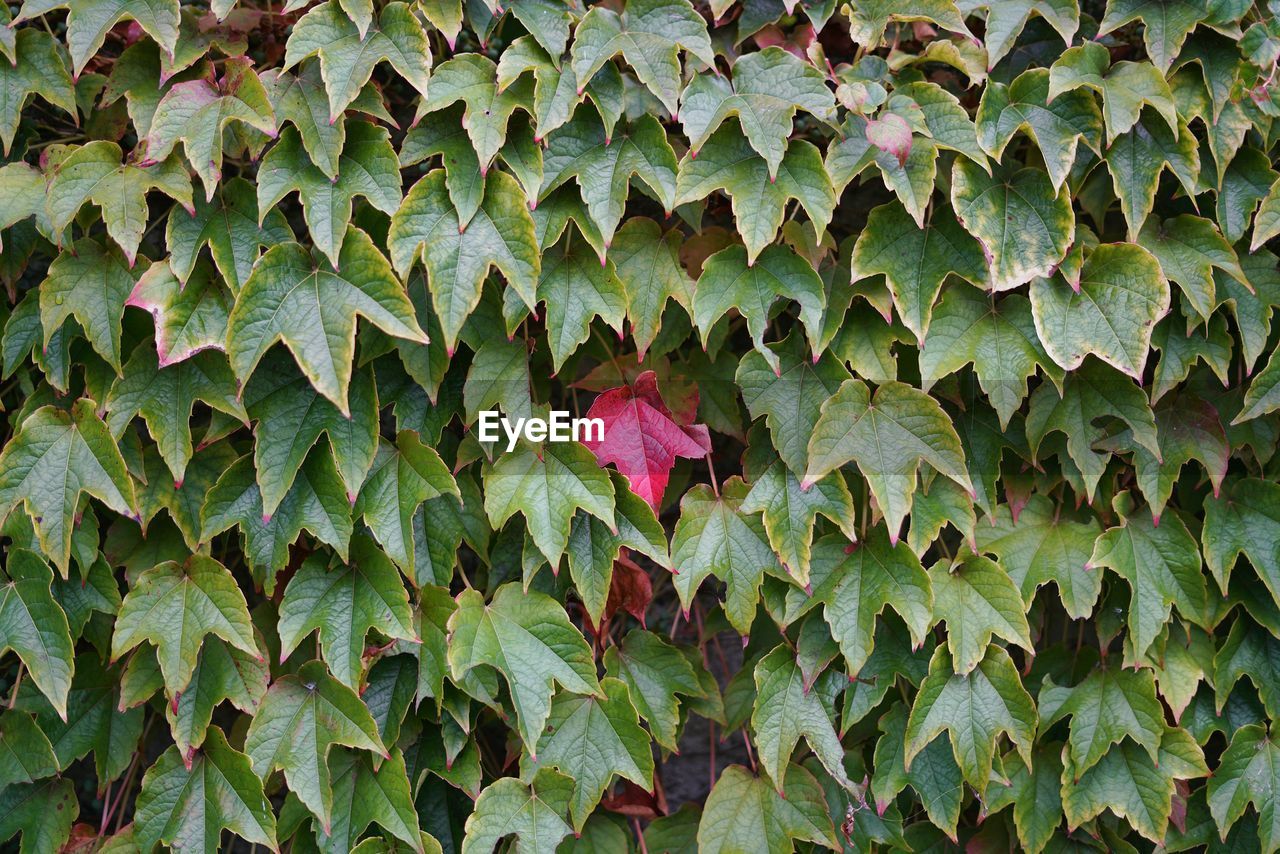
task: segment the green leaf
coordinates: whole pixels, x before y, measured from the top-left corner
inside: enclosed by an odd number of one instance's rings
[[[1280,555],[1263,545],[1280,538],[1280,485],[1255,478],[1242,478],[1229,481],[1221,494],[1204,500],[1204,524],[1201,539],[1206,564],[1222,590],[1228,588],[1232,571],[1241,554],[1246,555],[1259,578],[1266,586],[1273,598],[1280,602]]]
[[[245,739],[245,751],[252,761],[254,773],[264,780],[274,770],[282,770],[289,788],[320,821],[327,831],[332,823],[333,795],[328,761],[331,745],[338,744],[389,756],[378,736],[378,730],[367,708],[357,695],[330,675],[320,661],[305,663],[296,673],[278,678],[272,685],[249,726]]]
[[[1220,714],[1241,677],[1247,676],[1258,690],[1262,704],[1269,715],[1274,716],[1280,707],[1280,694],[1275,689],[1277,652],[1280,652],[1280,644],[1270,632],[1260,628],[1250,620],[1241,617],[1233,623],[1227,637],[1213,659],[1213,681],[1217,698],[1215,711]]]
[[[567,233],[557,244],[543,253],[537,297],[545,306],[546,333],[555,371],[559,372],[565,362],[590,335],[592,321],[599,316],[622,337],[627,304],[627,295],[611,261],[600,261],[582,240],[574,241],[572,233]]]
[[[244,597],[229,570],[212,558],[194,555],[184,563],[168,562],[152,568],[138,577],[122,604],[112,638],[111,656],[114,660],[144,641],[149,641],[155,646],[166,689],[170,696],[176,696],[188,686],[206,635],[215,635],[252,656],[260,657]]]
[[[575,786],[571,779],[549,768],[543,768],[526,784],[513,777],[503,777],[489,784],[476,801],[474,810],[467,819],[461,854],[489,854],[504,837],[515,835],[521,850],[552,851],[560,841],[574,832],[573,827],[566,821]]]
[[[60,108],[75,118],[77,114],[74,85],[59,46],[51,34],[41,29],[25,27],[16,30],[14,44],[8,63],[0,62],[0,86],[7,95],[0,103],[0,140],[7,158],[18,130],[23,109],[31,95],[38,94],[47,102]]]
[[[1187,335],[1181,318],[1169,317],[1157,326],[1153,333],[1152,346],[1162,352],[1153,374],[1151,395],[1156,403],[1186,379],[1197,362],[1203,362],[1223,383],[1227,382],[1234,341],[1228,329],[1225,313],[1212,316],[1206,328]]]
[[[958,33],[972,38],[956,5],[952,0],[871,0],[862,0],[854,4],[847,4],[844,11],[850,20],[850,37],[853,42],[869,50],[873,49],[879,45],[889,22],[912,22],[921,21],[935,24],[951,32]]]
[[[947,624],[947,643],[957,674],[967,675],[982,662],[993,636],[1021,646],[1030,653],[1034,652],[1022,598],[1012,578],[997,564],[984,556],[969,554],[948,565],[942,560],[932,567],[929,574],[933,593],[933,619]]]
[[[1224,842],[1228,832],[1244,814],[1251,802],[1258,812],[1259,833],[1264,851],[1275,851],[1280,842],[1280,828],[1276,812],[1276,796],[1280,788],[1280,752],[1265,727],[1254,724],[1236,730],[1207,785],[1207,802]]]
[[[218,271],[234,295],[239,293],[258,259],[262,248],[292,241],[294,236],[282,211],[274,208],[259,216],[253,185],[242,178],[236,177],[221,183],[211,200],[195,199],[194,214],[175,208],[169,215],[165,232],[172,272],[182,284],[179,290],[185,299],[172,298],[173,302],[184,304],[196,297],[187,295],[187,289],[210,277],[205,275],[193,280],[201,247],[207,246]],[[217,347],[225,335],[225,315],[218,315],[222,322]],[[196,287],[195,295],[205,290]],[[164,265],[152,265],[152,270]],[[153,311],[148,305],[138,305]]]
[[[781,784],[774,786],[738,765],[731,765],[722,772],[707,798],[698,830],[697,850],[711,854],[755,850],[763,846],[769,851],[792,852],[796,840],[811,842],[836,849],[840,847],[821,786],[807,770],[795,765],[785,765]]]
[[[887,521],[891,543],[896,543],[905,517],[910,512],[918,468],[922,460],[972,493],[973,489],[966,469],[963,449],[949,417],[932,397],[897,381],[880,385],[873,395],[863,380],[847,380],[825,404],[809,443],[809,465],[801,486],[806,487],[849,462],[856,462]]]
[[[823,75],[818,69],[779,47],[774,46],[743,55],[734,63],[732,79],[710,74],[697,74],[681,94],[680,121],[695,154],[728,117],[736,116],[749,143],[767,162],[771,177],[776,177],[788,145],[796,112],[802,109],[822,121],[835,122],[835,101]]]
[[[1060,192],[1076,158],[1077,146],[1080,141],[1095,151],[1101,151],[1103,122],[1093,95],[1066,86],[1054,87],[1049,69],[1028,69],[1007,86],[993,80],[984,89],[975,120],[979,143],[984,151],[994,159],[1000,161],[1008,144],[1021,129],[1032,137],[1040,151],[1055,192]],[[1108,123],[1108,144],[1115,138]],[[1065,54],[1055,68],[1066,59]]]
[[[446,629],[448,620],[454,611],[456,604],[446,588],[423,584],[420,590],[420,597],[415,609],[416,626],[421,643],[413,645],[419,661],[416,698],[419,703],[427,697],[443,698],[444,679],[448,674]]]
[[[1029,22],[1033,12],[1053,27],[1068,46],[1072,43],[1080,22],[1080,6],[1073,0],[1006,0],[1006,2],[992,2],[985,4],[987,8],[986,26],[983,40],[987,56],[986,62],[988,67],[994,69],[1013,48]]]
[[[328,176],[310,160],[303,148],[303,138],[296,128],[287,128],[261,162],[257,175],[257,205],[260,219],[265,219],[290,192],[298,191],[308,232],[315,246],[322,251],[336,271],[350,223],[353,198],[364,197],[370,205],[388,215],[395,213],[400,204],[399,162],[386,130],[363,121],[346,122],[346,139],[339,158],[337,177]]]
[[[41,550],[67,575],[70,561],[73,527],[83,494],[92,495],[117,513],[135,516],[135,492],[119,450],[106,425],[95,415],[93,402],[86,398],[75,401],[69,412],[49,405],[36,410],[25,419],[0,452],[0,518],[7,517],[18,504],[23,504],[35,525]]]
[[[987,266],[979,243],[960,226],[951,210],[944,207],[934,212],[927,227],[919,228],[901,204],[892,202],[873,209],[854,247],[852,257],[852,278],[857,281],[879,274],[884,275],[902,322],[923,342],[929,329],[933,308],[944,281],[950,275],[960,276],[981,288],[985,283]]]
[[[856,540],[855,514],[853,499],[843,478],[838,475],[828,476],[808,490],[802,489],[798,477],[780,460],[776,460],[754,479],[741,507],[744,513],[763,513],[762,519],[769,542],[784,567],[800,585],[808,584],[810,579],[811,549],[818,514],[837,524],[847,540]]]
[[[463,406],[467,424],[475,424],[482,410],[499,409],[510,418],[528,418],[534,414],[531,396],[531,383],[528,349],[524,339],[507,340],[501,335],[493,335],[481,342],[472,360],[463,389]]]
[[[543,161],[544,174],[537,198],[540,203],[571,178],[575,179],[592,221],[600,231],[604,246],[609,248],[624,212],[631,180],[635,178],[648,188],[668,213],[677,205],[677,160],[663,128],[653,116],[644,115],[631,122],[621,135],[616,136],[586,110],[582,110],[567,124],[549,135]]]
[[[888,104],[889,109],[901,113],[911,127],[918,130],[920,121],[938,147],[956,151],[985,169],[989,166],[988,159],[979,144],[975,126],[966,109],[955,95],[933,82],[915,81],[895,86]],[[877,164],[882,162],[877,156]]]
[[[989,268],[986,284],[989,290],[1009,290],[1052,272],[1064,258],[1075,237],[1075,223],[1069,190],[1065,185],[1056,191],[1045,172],[1028,168],[1012,171],[1002,169],[989,176],[970,161],[956,160],[952,178],[951,201],[959,222],[982,244]]]
[[[1162,456],[1158,459],[1140,446],[1134,449],[1134,464],[1138,487],[1152,508],[1153,515],[1159,520],[1166,507],[1184,466],[1193,459],[1199,461],[1207,472],[1210,485],[1215,493],[1219,491],[1227,471],[1230,452],[1228,440],[1217,411],[1211,404],[1189,396],[1179,396],[1167,399],[1156,413]]]
[[[276,821],[269,802],[263,792],[262,782],[254,773],[248,756],[229,746],[221,729],[212,726],[202,748],[192,757],[184,756],[176,746],[168,749],[144,774],[136,807],[136,839],[142,850],[151,851],[159,841],[176,850],[208,851],[220,848],[223,829],[228,829],[244,840],[276,849]]]
[[[1062,372],[1050,359],[1036,332],[1031,304],[1019,293],[997,299],[961,285],[947,289],[935,312],[934,321],[923,341],[919,359],[922,383],[926,391],[944,377],[972,363],[980,385],[999,417],[1002,428],[1006,427],[1027,396],[1028,380],[1040,369],[1056,384],[1061,382]]]
[[[1061,392],[1049,384],[1042,385],[1032,395],[1026,422],[1027,439],[1034,459],[1047,435],[1056,431],[1064,435],[1069,459],[1080,469],[1088,497],[1093,497],[1111,455],[1108,451],[1095,449],[1095,444],[1108,435],[1105,426],[1097,422],[1103,418],[1119,418],[1132,430],[1135,441],[1154,454],[1159,452],[1154,414],[1143,390],[1129,379],[1096,360],[1089,360],[1067,375]]]
[[[1069,825],[1078,826],[1108,810],[1126,820],[1143,837],[1157,843],[1165,838],[1173,808],[1173,799],[1178,789],[1177,781],[1207,776],[1209,772],[1200,748],[1184,729],[1166,728],[1161,742],[1158,761],[1154,760],[1133,743],[1127,741],[1110,751],[1094,768],[1079,774],[1068,761],[1063,774],[1063,804]]]
[[[1241,411],[1232,421],[1233,425],[1254,419],[1280,408],[1280,360],[1273,355],[1262,370],[1253,378],[1245,394]]]
[[[639,725],[636,710],[632,705],[627,685],[617,679],[607,678],[600,682],[604,697],[560,695],[553,704],[547,723],[548,735],[537,758],[521,757],[521,777],[536,780],[537,771],[546,768],[555,768],[574,779],[573,793],[569,806],[575,830],[580,831],[615,775],[643,787],[651,787],[654,767],[648,735]]]
[[[309,556],[289,582],[280,605],[278,631],[281,644],[280,661],[284,661],[314,632],[318,632],[318,649],[335,678],[352,689],[359,689],[363,681],[365,640],[371,628],[391,639],[417,640],[407,592],[395,565],[367,537],[354,538],[350,559],[335,568],[324,554]]]
[[[203,743],[215,708],[228,699],[234,707],[247,714],[254,713],[266,693],[270,676],[269,665],[260,651],[248,654],[217,639],[206,639],[187,688],[172,702],[165,704],[165,711],[175,743],[184,759],[189,762],[195,750]],[[153,657],[140,652],[131,659],[125,674],[126,685],[136,666],[140,669],[150,669],[147,674],[151,692],[163,685],[158,663]]]
[[[147,193],[153,190],[160,190],[176,201],[189,212],[193,211],[190,180],[186,171],[173,157],[144,169],[128,161],[121,165],[121,148],[113,142],[96,141],[77,148],[58,162],[48,178],[47,204],[50,223],[57,233],[63,232],[85,204],[92,203],[100,208],[108,233],[123,251],[131,267],[134,263],[148,220]]]
[[[632,629],[623,639],[622,643],[607,648],[603,660],[608,674],[621,680],[629,689],[630,699],[640,716],[645,719],[655,740],[669,750],[676,750],[680,705],[677,695],[694,698],[703,696],[703,690],[689,661],[681,652],[654,633],[641,629]]]
[[[49,591],[54,578],[47,564],[33,552],[19,548],[11,548],[7,554],[6,572],[9,580],[0,591],[0,654],[13,650],[26,666],[35,684],[64,721],[68,719],[68,696],[71,689],[74,670],[74,646],[65,615]]]
[[[462,226],[445,185],[445,170],[434,170],[415,184],[392,219],[387,241],[396,270],[405,277],[419,258],[426,267],[433,305],[440,320],[448,353],[452,353],[465,321],[479,303],[483,283],[492,267],[496,267],[527,306],[534,309],[540,266],[540,254],[532,220],[518,184],[503,172],[494,172],[486,178],[483,204],[466,226]]]
[[[222,76],[215,81],[199,79],[174,84],[157,105],[146,139],[146,159],[141,165],[165,161],[180,141],[186,158],[203,183],[207,202],[212,200],[222,176],[224,132],[233,121],[254,128],[273,138],[277,132],[274,114],[266,91],[253,69],[252,60],[237,57],[225,63]]]
[[[150,266],[138,281],[125,304],[148,311],[153,317],[155,325],[155,344],[157,367],[162,368],[184,361],[207,349],[224,349],[230,302],[226,289],[206,264],[201,264],[185,285],[175,275],[169,263],[155,263]]]
[[[287,70],[313,54],[318,56],[329,105],[329,120],[332,125],[358,97],[368,82],[376,65],[385,61],[423,97],[427,97],[431,60],[431,53],[426,31],[406,3],[392,2],[383,7],[376,24],[363,33],[347,16],[336,0],[331,0],[313,8],[295,23],[287,41],[283,68]]]
[[[1171,131],[1163,121],[1155,121],[1146,112],[1133,129],[1121,135],[1106,149],[1105,158],[1127,225],[1130,240],[1135,240],[1153,207],[1161,173],[1167,168],[1177,179],[1188,195],[1194,195],[1200,164],[1195,138],[1184,123],[1179,123],[1177,131]]]
[[[20,854],[39,854],[61,850],[70,837],[79,808],[74,782],[68,778],[51,777],[34,783],[13,786],[0,793],[0,841],[7,841],[17,834],[21,834]]]
[[[696,592],[708,575],[714,575],[727,585],[725,612],[731,625],[743,636],[748,633],[756,611],[759,588],[766,570],[779,576],[785,573],[769,545],[763,526],[757,518],[743,513],[741,506],[748,491],[747,485],[737,476],[723,483],[718,494],[706,485],[698,485],[689,490],[681,500],[680,513],[672,538],[672,559],[679,572],[672,580],[686,614]]]
[[[426,501],[449,494],[461,500],[461,495],[451,473],[434,449],[423,444],[415,434],[408,430],[399,432],[394,446],[384,441],[379,442],[378,453],[353,508],[353,516],[363,516],[371,531],[389,557],[412,579],[416,565],[414,523],[418,508]]]
[[[75,242],[70,249],[59,254],[48,268],[48,275],[39,288],[40,318],[44,333],[43,347],[47,349],[68,318],[75,317],[91,345],[119,374],[121,369],[121,320],[125,305],[141,273],[114,247],[104,247],[90,237]]]
[[[44,332],[40,318],[39,289],[31,289],[13,310],[5,324],[3,338],[4,374],[10,377],[29,356],[50,384],[59,391],[69,390],[70,370],[71,366],[70,349],[73,340],[79,333],[79,324],[66,324],[60,329],[54,332],[47,346],[43,344]]]
[[[166,367],[160,365],[155,351],[148,344],[141,344],[125,366],[123,375],[114,382],[103,404],[108,415],[107,424],[113,435],[120,436],[138,414],[143,418],[177,484],[182,483],[187,465],[193,453],[190,424],[194,404],[198,400],[244,423],[248,423],[248,415],[239,400],[235,379],[222,353],[195,353],[191,358]]]
[[[1171,514],[1157,524],[1147,507],[1136,514],[1126,517],[1121,525],[1110,528],[1098,537],[1089,566],[1110,568],[1127,581],[1132,592],[1127,621],[1135,650],[1139,655],[1147,650],[1169,618],[1172,605],[1176,604],[1182,617],[1207,628],[1208,588],[1201,568],[1202,562],[1197,543],[1177,514]]]
[[[735,379],[740,393],[753,420],[763,416],[776,452],[791,472],[805,472],[808,460],[807,444],[820,415],[821,405],[851,376],[840,360],[825,351],[815,361],[807,355],[799,334],[794,332],[782,342],[767,347],[771,360],[758,351],[746,354],[739,363]]]
[[[551,700],[554,683],[577,695],[602,694],[590,650],[580,632],[570,623],[561,605],[543,593],[521,591],[518,584],[506,584],[501,587],[487,605],[479,591],[468,590],[457,597],[458,608],[449,619],[450,642],[448,656],[454,680],[460,680],[477,665],[486,665],[500,671],[507,681],[521,737],[532,759],[536,759],[541,734],[551,712]]]
[[[518,106],[528,112],[527,87],[517,86],[499,91],[496,81],[498,70],[494,61],[480,54],[464,53],[440,64],[433,69],[428,98],[419,106],[419,116],[434,113],[462,100],[466,106],[461,122],[474,147],[482,176],[487,171],[506,141],[508,120]]]
[[[771,174],[768,162],[753,150],[746,136],[731,125],[723,125],[694,156],[692,151],[681,159],[676,182],[675,205],[679,206],[705,198],[716,190],[723,190],[731,199],[735,226],[747,249],[748,262],[754,262],[768,244],[772,242],[782,224],[787,202],[796,199],[820,233],[831,221],[837,198],[818,149],[806,140],[795,140],[790,144],[775,174]]]
[[[1073,371],[1091,354],[1135,378],[1141,377],[1148,355],[1152,331],[1156,322],[1169,310],[1170,298],[1168,283],[1156,258],[1147,250],[1132,244],[1105,244],[1099,246],[1086,258],[1076,287],[1070,287],[1058,277],[1034,279],[1030,292],[1032,312],[1037,333],[1047,352],[1060,367]]]
[[[926,212],[935,187],[937,168],[938,144],[924,136],[913,136],[904,159],[900,159],[901,147],[896,154],[873,143],[874,126],[864,118],[856,115],[849,117],[840,130],[844,138],[828,147],[825,165],[835,190],[839,195],[851,180],[874,164],[887,188],[893,191],[920,228],[924,228]],[[922,119],[912,108],[905,109],[913,119]],[[893,112],[894,119],[906,119]],[[985,162],[980,165],[984,170],[990,167]]]
[[[27,784],[58,773],[58,763],[48,739],[29,714],[22,711],[10,710],[0,715],[0,756],[6,757],[0,767],[0,793],[13,784]]]
[[[1130,670],[1105,664],[1092,670],[1083,681],[1071,688],[1060,687],[1047,680],[1040,693],[1042,724],[1045,729],[1071,716],[1068,746],[1069,764],[1078,776],[1093,767],[1108,753],[1112,745],[1119,744],[1127,738],[1142,746],[1153,761],[1158,761],[1164,730],[1164,712],[1156,693],[1155,684],[1151,670]]]
[[[1250,244],[1250,251],[1255,251],[1280,233],[1280,180],[1270,188],[1262,201],[1257,213],[1254,223],[1254,230]]]
[[[317,450],[305,458],[296,478],[272,514],[266,515],[251,456],[247,453],[225,471],[209,491],[202,510],[200,541],[207,542],[215,535],[238,525],[244,536],[246,560],[269,595],[275,591],[275,575],[289,563],[289,549],[304,529],[345,557],[352,532],[351,505],[330,454]]]
[[[632,491],[625,475],[613,471],[611,475],[616,495],[615,518],[619,529],[614,533],[602,520],[584,513],[575,514],[571,528],[567,551],[570,576],[588,616],[595,624],[599,622],[608,605],[613,584],[615,561],[622,557],[622,547],[637,550],[665,568],[671,568],[666,533],[648,503]]]
[[[602,7],[593,7],[575,28],[571,65],[581,88],[613,56],[622,54],[639,79],[662,103],[671,115],[676,115],[681,74],[679,55],[681,50],[691,54],[707,67],[715,66],[715,58],[705,22],[687,0],[628,0],[621,13]]]
[[[1245,364],[1251,372],[1256,365],[1257,360],[1266,349],[1274,306],[1280,303],[1280,262],[1273,253],[1263,249],[1255,253],[1243,253],[1241,262],[1249,287],[1228,276],[1215,273],[1215,284],[1224,291],[1223,301],[1230,309],[1239,331]]]
[[[1214,281],[1214,268],[1219,269],[1241,283],[1248,282],[1234,251],[1211,220],[1183,214],[1158,224],[1153,220],[1148,221],[1139,236],[1139,243],[1156,257],[1165,276],[1179,285],[1181,292],[1201,319],[1208,321],[1218,302]]]
[[[422,854],[425,848],[424,841],[432,838],[422,834],[413,804],[411,785],[406,773],[404,756],[399,749],[393,749],[386,761],[376,760],[367,752],[342,750],[335,756],[332,764],[334,775],[334,821],[328,832],[318,836],[318,846],[322,851],[349,852],[374,821],[400,841],[407,843],[408,849]]]
[[[880,736],[875,745],[874,770],[871,786],[877,812],[883,814],[905,788],[910,785],[919,795],[930,821],[950,836],[955,837],[964,790],[961,772],[946,742],[936,739],[913,758],[911,770],[906,770],[902,761],[908,708],[897,702],[879,721]]]
[[[111,567],[100,554],[89,567],[81,566],[80,577],[73,579],[54,579],[52,590],[55,599],[64,612],[73,637],[81,637],[93,614],[98,613],[114,616],[118,612],[122,600],[117,581]],[[84,529],[81,533],[88,540],[97,534]]]
[[[850,545],[837,536],[822,537],[814,544],[813,589],[796,617],[817,604],[823,604],[825,618],[845,660],[848,673],[855,676],[863,671],[875,649],[876,628],[885,607],[891,607],[903,618],[915,646],[922,644],[933,619],[933,591],[929,577],[919,560],[905,543],[891,544],[884,530],[877,525],[862,544]],[[798,598],[798,593],[790,591],[787,599]]]
[[[1016,511],[1011,505],[1000,505],[989,519],[989,524],[980,524],[974,529],[979,550],[996,556],[1001,566],[1020,589],[1024,605],[1030,608],[1038,589],[1049,581],[1055,584],[1064,607],[1071,619],[1085,619],[1091,615],[1101,590],[1102,576],[1088,568],[1095,541],[1102,530],[1092,517],[1073,513],[1057,506],[1045,495],[1033,495],[1022,508]]]
[[[426,343],[426,337],[416,322],[413,307],[387,261],[364,232],[353,227],[345,235],[335,271],[323,269],[317,256],[296,242],[275,246],[264,255],[237,298],[228,323],[228,356],[237,376],[247,380],[268,350],[279,340],[289,348],[314,388],[334,403],[343,415],[349,415],[348,394],[358,314],[392,336]]]
[[[1109,0],[1105,14],[1099,26],[1098,37],[1104,36],[1132,21],[1139,20],[1143,23],[1143,39],[1148,53],[1157,68],[1163,73],[1167,72],[1187,36],[1196,25],[1207,17],[1208,9],[1205,4],[1196,0]]]
[[[581,91],[571,65],[562,63],[560,50],[540,44],[534,35],[518,37],[502,52],[497,65],[497,84],[500,91],[506,89],[530,71],[534,78],[532,115],[535,121],[534,141],[538,142],[569,121],[578,104],[585,99],[590,99],[599,113],[606,131],[611,131],[621,116],[623,81],[617,65],[605,64]]]
[[[346,500],[353,503],[374,462],[378,447],[378,404],[374,382],[367,373],[362,372],[348,400],[350,412],[345,416],[308,381],[288,358],[278,353],[268,356],[245,387],[246,411],[257,424],[254,462],[262,495],[264,518],[270,520],[289,491],[299,470],[322,435],[326,437],[329,450],[343,479]]]
[[[280,124],[292,123],[301,136],[303,145],[310,160],[329,178],[338,178],[340,169],[340,158],[346,138],[345,116],[340,116],[336,122],[329,122],[328,105],[328,94],[317,62],[304,63],[295,74],[274,69],[266,70],[260,77],[269,94],[272,105]],[[384,108],[381,95],[375,86],[367,83],[351,106],[356,110],[392,122]]]
[[[853,786],[843,767],[844,749],[832,723],[831,713],[824,705],[821,690],[811,690],[793,651],[788,645],[782,643],[760,661],[753,670],[757,692],[751,720],[761,764],[782,795],[787,768],[801,736],[835,780],[848,788]]]
[[[991,779],[997,740],[1002,733],[1008,735],[1025,762],[1029,764],[1037,724],[1036,710],[1031,698],[1023,688],[1016,669],[1004,648],[990,646],[978,666],[966,675],[953,672],[951,655],[944,646],[938,646],[931,659],[928,673],[916,697],[907,723],[904,767],[910,772],[914,758],[938,735],[945,731],[949,733],[954,755],[966,781],[981,794]]]
[[[59,8],[68,8],[67,40],[71,53],[75,73],[78,78],[88,61],[98,52],[110,30],[122,20],[133,20],[172,57],[178,39],[180,11],[178,0],[92,0],[72,2],[68,0],[24,0],[21,10],[14,20],[14,24],[42,15]]]
[[[47,200],[44,196],[47,184],[45,174],[22,161],[0,165],[0,189],[3,193],[0,202],[0,229],[8,229],[35,216],[42,229],[52,230],[48,223]],[[0,66],[0,75],[4,67]]]
[[[680,262],[681,234],[676,228],[666,231],[652,219],[632,216],[615,235],[608,254],[627,299],[627,316],[640,362],[660,332],[663,314],[672,298],[688,312],[692,310],[695,283]]]
[[[519,511],[525,518],[528,530],[536,546],[553,566],[557,565],[568,541],[571,517],[581,508],[615,529],[614,489],[608,473],[599,467],[592,453],[578,442],[548,443],[541,447],[541,458],[527,444],[502,454],[484,476],[484,507],[490,523],[497,530]]]
[[[720,251],[706,260],[694,294],[693,317],[705,345],[716,322],[732,308],[745,317],[755,350],[769,365],[777,376],[781,373],[781,360],[773,349],[765,347],[764,336],[773,305],[778,299],[795,300],[800,306],[800,317],[811,345],[818,335],[825,299],[822,281],[812,267],[798,254],[783,245],[770,245],[757,257],[752,256],[749,249],[734,245]]]
[[[1070,48],[1053,63],[1049,78],[1049,100],[1056,100],[1063,93],[1084,88],[1093,90],[1102,96],[1102,115],[1106,129],[1106,141],[1109,146],[1118,135],[1128,131],[1137,122],[1144,104],[1153,107],[1173,131],[1177,131],[1178,116],[1172,93],[1163,73],[1149,63],[1121,61],[1112,65],[1109,51],[1099,42],[1087,42],[1080,46]]]
[[[121,711],[121,675],[119,671],[105,669],[97,652],[87,651],[77,655],[65,721],[42,697],[33,698],[35,703],[23,697],[23,707],[35,712],[38,724],[52,745],[60,768],[65,770],[74,762],[93,752],[96,777],[105,783],[120,778],[131,764],[143,730],[143,710]]]

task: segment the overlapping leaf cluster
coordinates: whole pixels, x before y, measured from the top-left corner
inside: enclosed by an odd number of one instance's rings
[[[233,843],[296,851],[1078,850],[1280,850],[1280,486],[1278,468],[1280,237],[1280,27],[1272,7],[1241,0],[709,0],[467,0],[27,0],[0,13],[0,276],[8,291],[0,337],[6,431],[0,459],[0,840],[24,851],[212,851]],[[476,427],[490,409],[516,420],[564,410],[605,424],[579,442],[488,441]]]

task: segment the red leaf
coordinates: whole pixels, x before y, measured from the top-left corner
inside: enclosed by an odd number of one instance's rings
[[[614,570],[605,607],[602,613],[600,629],[594,625],[589,615],[584,613],[584,625],[593,636],[598,636],[608,628],[611,619],[618,611],[625,610],[644,626],[645,622],[645,612],[653,597],[652,582],[647,572],[629,557],[626,548],[621,548],[619,557],[614,563]]]
[[[664,795],[659,787],[655,785],[655,792],[651,793],[631,782],[624,779],[616,792],[607,793],[601,800],[601,806],[606,810],[626,816],[649,821],[667,813],[667,807]]]
[[[665,356],[654,356],[642,365],[637,353],[632,352],[618,356],[594,368],[586,375],[573,383],[574,387],[602,393],[621,384],[634,383],[645,370],[652,370],[660,387],[661,399],[670,411],[674,420],[681,424],[691,424],[696,417],[699,400],[698,385],[688,377],[676,371]]]
[[[868,121],[865,129],[866,139],[875,146],[897,158],[900,167],[905,165],[912,147],[912,134],[907,122],[901,116],[887,112],[881,119]]]
[[[597,397],[587,414],[587,418],[601,418],[604,423],[603,439],[586,443],[601,465],[612,463],[630,480],[633,491],[657,511],[676,457],[700,458],[711,450],[708,428],[704,425],[683,426],[675,421],[658,391],[655,372],[647,371],[638,376],[634,383],[605,391]]]
[[[604,614],[606,620],[619,610],[625,610],[644,626],[645,620],[645,612],[653,597],[652,584],[648,573],[628,556],[624,550],[615,563],[613,576]]]

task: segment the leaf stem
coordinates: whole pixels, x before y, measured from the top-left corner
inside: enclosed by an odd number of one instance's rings
[[[25,669],[25,663],[19,660],[19,666],[10,697],[8,701],[7,708],[11,711],[15,706]]]
[[[648,850],[644,838],[643,832],[638,819],[633,816],[631,820],[633,825],[637,840],[640,854],[648,854]]]

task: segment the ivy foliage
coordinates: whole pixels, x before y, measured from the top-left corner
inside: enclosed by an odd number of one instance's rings
[[[1190,0],[512,0],[23,0],[0,11],[0,406],[0,846],[26,852],[398,851],[437,852],[1141,851],[1280,851],[1280,361],[1272,314],[1280,302],[1280,26],[1275,3]],[[602,424],[568,441],[487,434],[491,411],[513,422],[564,412]]]

